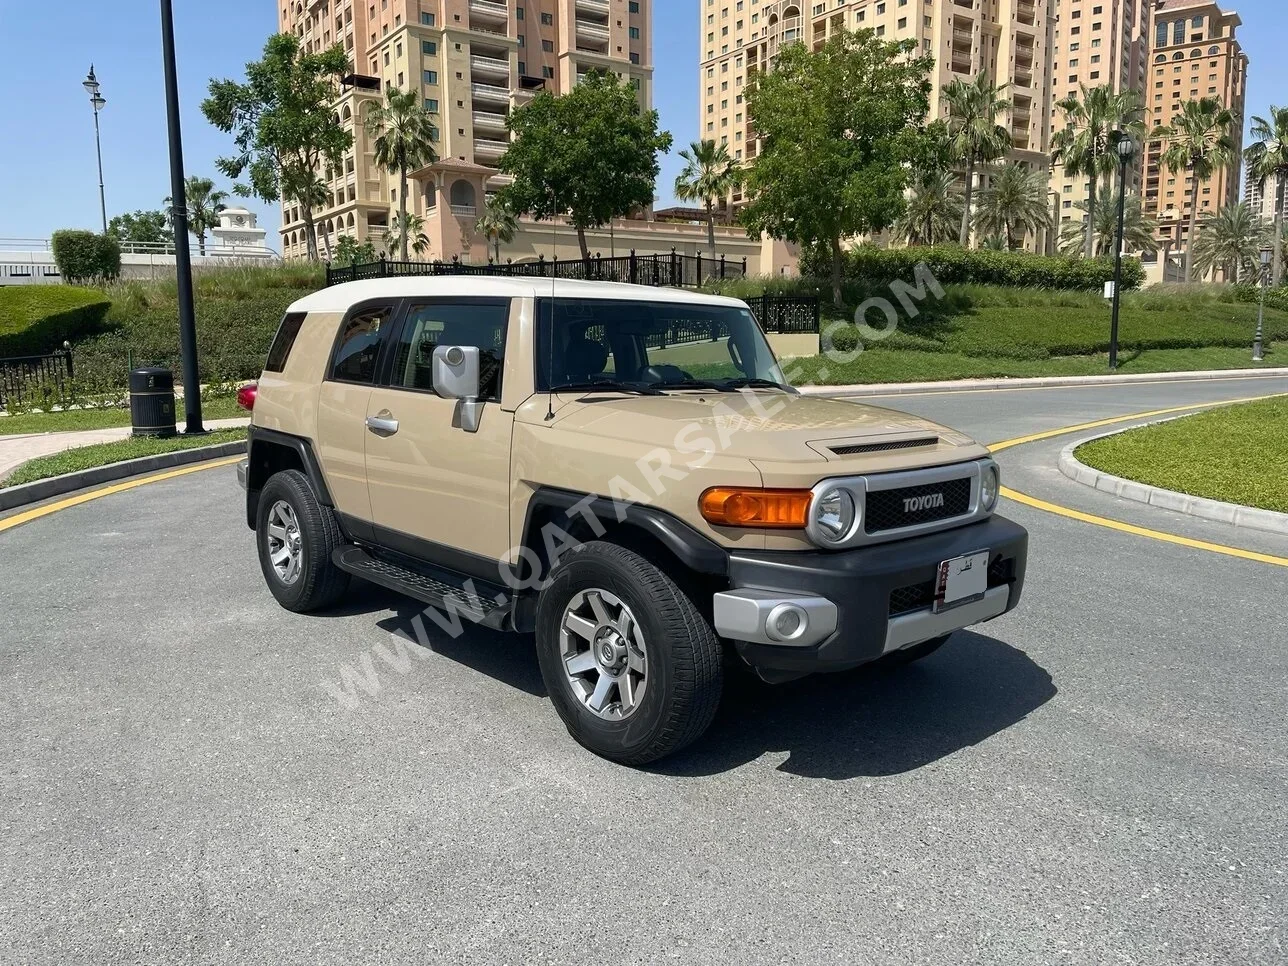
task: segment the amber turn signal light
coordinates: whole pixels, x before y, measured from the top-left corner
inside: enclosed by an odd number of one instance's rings
[[[810,490],[714,487],[703,492],[699,501],[700,511],[704,519],[713,525],[752,528],[787,528],[800,529],[806,526],[811,498]]]

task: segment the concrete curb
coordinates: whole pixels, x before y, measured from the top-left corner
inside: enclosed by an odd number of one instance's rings
[[[1082,463],[1073,454],[1077,448],[1092,441],[1120,434],[1142,426],[1153,425],[1185,417],[1176,416],[1082,438],[1064,447],[1058,459],[1059,470],[1065,476],[1077,482],[1131,501],[1138,502],[1207,520],[1229,524],[1238,527],[1288,535],[1288,514],[1257,508],[1217,501],[1152,486],[1108,474]]]
[[[1067,376],[979,379],[909,383],[870,384],[846,386],[811,386],[799,387],[802,393],[841,396],[879,396],[911,393],[956,392],[975,390],[1035,388],[1069,386],[1085,386],[1182,381],[1288,377],[1288,368],[1258,369],[1209,370],[1115,375]]]
[[[246,453],[246,441],[239,440],[205,447],[200,447],[120,462],[8,488],[0,488],[0,512],[45,500],[84,488],[183,465]]]

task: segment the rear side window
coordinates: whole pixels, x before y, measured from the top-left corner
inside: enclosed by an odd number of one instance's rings
[[[343,324],[336,345],[330,378],[337,381],[364,383],[374,383],[383,330],[388,324],[392,311],[390,307],[384,306],[358,312],[348,317]]]
[[[280,372],[284,371],[287,359],[299,333],[307,313],[299,312],[287,312],[284,317],[271,346],[265,366],[265,371]]]

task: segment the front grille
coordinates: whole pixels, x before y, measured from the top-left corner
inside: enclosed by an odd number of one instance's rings
[[[933,579],[894,589],[890,595],[888,614],[892,617],[931,607],[934,601],[935,584]],[[1015,580],[1015,558],[1003,558],[998,553],[989,565],[987,585],[989,589],[1009,584]]]
[[[966,514],[970,511],[971,478],[966,477],[943,482],[867,492],[863,530],[870,534],[931,522],[939,521]],[[922,498],[940,496],[943,501],[931,500],[921,503]],[[918,501],[911,509],[905,501]]]
[[[937,436],[918,438],[894,441],[846,445],[831,447],[833,453],[840,456],[872,453],[935,445],[939,440]]]

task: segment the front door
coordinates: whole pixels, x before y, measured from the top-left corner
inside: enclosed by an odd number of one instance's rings
[[[392,343],[388,382],[372,390],[367,409],[366,472],[378,540],[394,548],[448,565],[496,581],[495,562],[506,558],[510,549],[509,516],[510,451],[514,415],[501,409],[501,377],[510,306],[508,299],[456,297],[408,301],[401,328]],[[480,399],[486,403],[478,430],[472,433],[453,426],[457,401],[438,397],[432,387],[432,354],[438,345],[478,346],[481,350]]]

